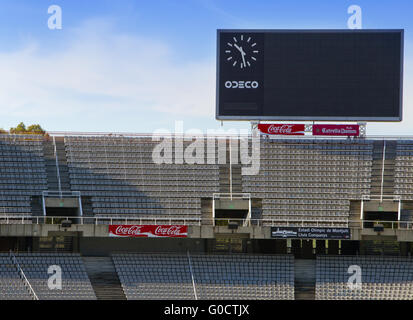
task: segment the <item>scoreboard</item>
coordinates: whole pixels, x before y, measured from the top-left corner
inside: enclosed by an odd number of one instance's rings
[[[403,30],[364,30],[217,30],[217,77],[216,100],[216,120],[292,120],[365,121],[402,121],[403,62]]]

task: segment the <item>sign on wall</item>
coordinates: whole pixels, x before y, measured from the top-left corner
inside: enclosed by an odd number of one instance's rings
[[[320,124],[314,124],[312,127],[313,132],[312,133],[313,135],[332,136],[359,136],[360,132],[360,130],[359,125],[342,125]]]
[[[329,240],[333,239],[340,240],[351,240],[350,228],[338,228],[330,227],[332,228],[320,227],[271,227],[271,238],[279,238],[283,239],[288,238],[314,239],[322,239]]]
[[[258,124],[258,128],[262,133],[270,135],[304,135],[305,133],[305,125],[303,124],[260,124],[262,123]]]

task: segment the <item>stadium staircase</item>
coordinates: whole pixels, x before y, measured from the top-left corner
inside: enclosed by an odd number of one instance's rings
[[[382,179],[383,175],[383,195],[394,195],[394,180],[395,168],[396,146],[397,142],[385,140],[386,141],[374,141],[373,148],[373,162],[372,166],[371,189],[370,195],[381,195]],[[383,164],[383,157],[384,159],[384,167]]]
[[[242,184],[241,169],[241,165],[236,158],[235,154],[232,155],[233,159],[233,164],[231,165],[230,157],[231,155],[230,150],[229,143],[227,140],[226,155],[226,163],[219,166],[219,185],[221,193],[230,193],[231,185],[230,181],[232,175],[232,193],[242,193]]]
[[[220,192],[223,193],[230,193],[230,186],[231,172],[232,174],[232,192],[235,193],[242,193],[242,188],[241,169],[241,165],[237,164],[238,165],[232,165],[231,171],[230,168],[230,164],[226,164],[224,165],[220,165],[219,170]]]
[[[83,217],[92,217],[94,216],[93,212],[92,197],[88,196],[82,196],[81,201],[82,201],[82,205]],[[88,219],[88,220],[93,222],[92,220]]]
[[[361,221],[360,217],[361,213],[361,201],[350,201],[350,210],[349,219],[351,222],[349,223],[349,227],[359,228],[361,225]]]
[[[84,264],[96,296],[98,300],[127,300],[120,281],[113,262],[111,257],[83,257]]]
[[[294,291],[295,300],[315,300],[316,271],[316,260],[310,259],[294,259],[294,279],[295,293]]]
[[[212,225],[212,199],[201,199],[201,214],[202,224],[205,225]]]
[[[59,190],[59,178],[60,180],[61,191],[70,191],[71,189],[65,148],[64,141],[64,137],[55,137],[55,140],[51,139],[44,141],[44,155],[46,163],[46,167],[48,186],[48,191],[54,191]]]
[[[402,204],[401,216],[400,220],[403,221],[413,221],[413,201],[407,201],[405,200]],[[402,224],[401,228],[402,227],[406,228],[407,226],[406,224]]]
[[[32,196],[31,199],[31,208],[32,216],[43,216],[43,212],[42,197],[40,196]]]

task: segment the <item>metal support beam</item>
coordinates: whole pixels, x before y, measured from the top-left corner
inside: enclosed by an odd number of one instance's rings
[[[194,276],[193,270],[192,268],[192,264],[190,256],[189,251],[187,251],[188,262],[190,269],[191,276],[193,288],[195,300],[198,300],[197,294],[195,281]]]
[[[56,168],[58,181],[58,185],[60,196],[61,199],[62,197],[61,183],[60,172],[58,160],[57,149],[55,140],[55,136],[53,136],[54,153],[55,155]]]
[[[382,166],[382,170],[381,185],[381,189],[380,202],[384,201],[383,200],[383,196],[384,180],[384,172],[385,160],[386,146],[386,142],[387,141],[383,140],[383,151]]]

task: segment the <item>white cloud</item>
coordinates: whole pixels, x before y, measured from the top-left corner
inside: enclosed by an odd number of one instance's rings
[[[35,43],[30,43],[23,49],[13,52],[0,52],[0,116],[26,117],[30,116],[37,120],[41,117],[80,116],[85,112],[92,113],[110,112],[114,115],[118,112],[130,112],[141,115],[147,110],[176,115],[214,117],[215,83],[215,65],[212,60],[175,62],[172,58],[174,51],[166,44],[147,37],[115,33],[110,23],[94,20],[86,23],[78,28],[67,31],[68,43],[63,46],[50,47],[48,52]]]
[[[41,123],[46,129],[63,130],[105,131],[109,130],[130,131],[141,130],[138,126],[143,127],[149,132],[162,121],[162,125],[173,124],[175,120],[186,120],[188,127],[194,125],[214,127],[220,124],[214,120],[215,104],[215,63],[212,52],[210,59],[183,61],[176,59],[179,49],[171,47],[167,44],[148,37],[115,32],[109,20],[91,20],[76,29],[67,29],[64,24],[64,35],[66,43],[47,47],[48,51],[32,38],[22,50],[0,52],[0,127],[7,128],[23,120],[33,123]],[[381,135],[398,134],[413,135],[413,62],[410,56],[405,56],[404,89],[404,119],[402,123],[369,123],[367,127],[368,134]],[[413,45],[406,41],[406,54]],[[99,123],[89,124],[94,119],[98,119]],[[226,127],[236,124],[226,122]]]

